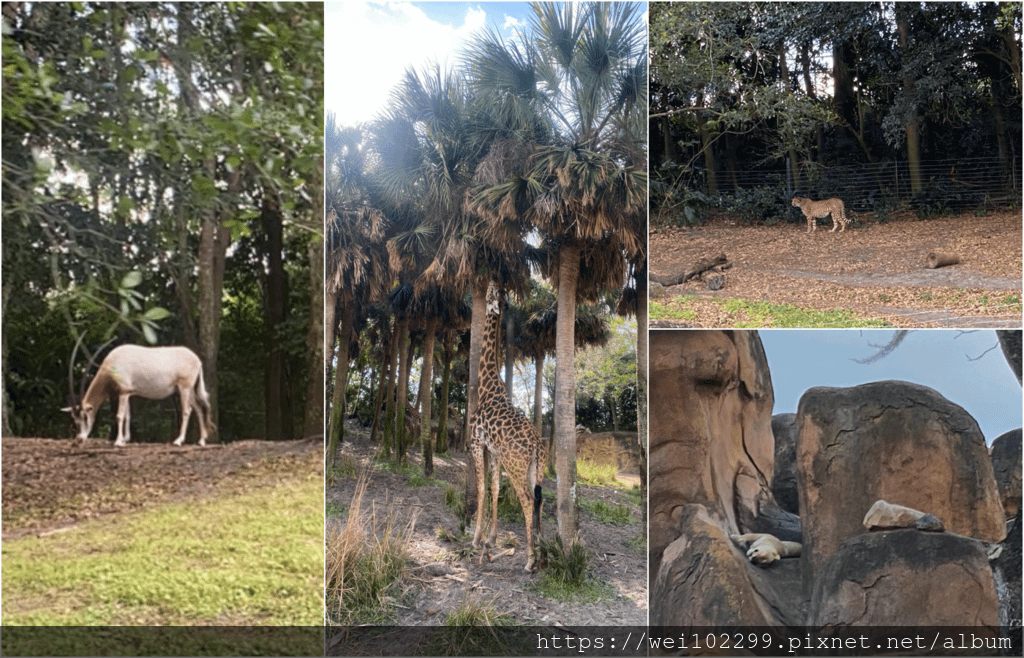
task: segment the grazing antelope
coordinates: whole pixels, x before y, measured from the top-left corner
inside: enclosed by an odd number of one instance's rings
[[[201,360],[195,353],[184,347],[146,347],[135,345],[123,345],[114,349],[106,356],[87,390],[78,403],[61,410],[70,412],[78,428],[77,440],[86,440],[94,424],[97,411],[108,398],[117,400],[118,435],[115,446],[124,446],[130,439],[130,397],[135,396],[156,400],[165,399],[177,391],[181,400],[181,427],[179,435],[174,441],[175,445],[183,445],[191,413],[194,409],[199,415],[200,446],[204,445],[208,434],[212,431],[209,400],[204,384]]]

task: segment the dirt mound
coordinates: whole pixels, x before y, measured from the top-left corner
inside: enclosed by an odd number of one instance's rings
[[[883,224],[861,215],[858,227],[832,233],[823,226],[809,235],[804,225],[746,225],[724,216],[694,228],[669,228],[653,231],[650,236],[651,272],[664,276],[687,270],[700,259],[724,253],[734,265],[726,271],[725,289],[710,292],[702,282],[694,281],[665,289],[668,296],[695,295],[699,297],[690,307],[698,312],[691,326],[722,326],[726,319],[711,298],[762,300],[816,309],[849,309],[864,317],[883,319],[897,326],[1020,326],[1022,228],[1019,210],[978,217],[970,215],[922,220],[906,214]],[[924,269],[929,252],[956,253],[960,258],[960,264],[933,270]]]
[[[4,540],[32,533],[47,534],[98,515],[122,512],[157,502],[186,499],[224,492],[224,485],[233,475],[245,472],[256,477],[246,478],[245,486],[250,488],[273,483],[277,469],[294,469],[295,460],[307,461],[317,467],[322,451],[322,442],[299,441],[283,442],[248,440],[209,446],[132,443],[115,449],[109,441],[89,440],[82,445],[70,440],[4,437],[2,441],[2,507]]]

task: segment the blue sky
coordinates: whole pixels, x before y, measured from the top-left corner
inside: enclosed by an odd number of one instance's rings
[[[878,350],[871,345],[885,345],[895,332],[889,330],[763,330],[759,332],[768,360],[775,397],[775,413],[795,412],[800,398],[807,389],[814,386],[843,387],[889,379],[905,380],[929,386],[968,411],[976,419],[988,443],[1004,432],[1022,426],[1022,389],[999,349],[994,331],[919,330],[910,333],[896,351],[875,363],[863,365],[850,360],[868,358]]]
[[[507,39],[516,25],[525,25],[530,13],[529,4],[522,2],[480,2],[458,3],[434,2],[415,3],[327,2],[325,6],[325,43],[326,109],[336,114],[340,125],[351,125],[372,120],[385,105],[390,91],[410,65],[420,71],[431,62],[450,67],[456,65],[459,51],[468,40],[485,28],[495,29]]]

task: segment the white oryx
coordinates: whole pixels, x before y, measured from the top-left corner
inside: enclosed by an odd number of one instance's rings
[[[203,379],[202,364],[198,356],[186,347],[146,347],[135,345],[122,345],[112,350],[105,358],[87,390],[78,403],[61,410],[70,412],[77,426],[79,442],[87,439],[95,420],[97,410],[109,399],[117,398],[118,435],[115,446],[124,446],[130,439],[130,409],[129,400],[133,395],[155,400],[165,399],[177,391],[181,400],[181,429],[174,445],[183,445],[191,413],[194,409],[199,415],[200,446],[205,445],[208,434],[212,431],[209,400]]]

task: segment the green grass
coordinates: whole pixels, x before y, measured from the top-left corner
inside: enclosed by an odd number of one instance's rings
[[[323,617],[320,593],[323,569],[323,484],[318,477],[245,493],[174,504],[98,519],[65,532],[40,538],[31,537],[3,542],[3,624],[59,626],[124,625],[320,625]]]
[[[516,622],[510,615],[498,612],[492,603],[483,603],[474,599],[463,600],[457,609],[446,616],[441,626],[431,631],[431,641],[425,655],[448,656],[497,656],[528,655],[533,647],[527,640],[531,638],[530,628],[512,633],[495,631],[496,628],[506,628],[518,626]]]
[[[421,474],[417,474],[409,477],[407,484],[410,487],[421,487],[429,484],[439,486],[445,484],[445,483],[439,480],[425,477]]]
[[[654,301],[649,301],[649,318],[654,319],[677,320],[695,320],[697,316],[696,312],[693,310],[676,306],[671,306]],[[689,298],[685,297],[679,297],[675,300],[683,306],[685,306]]]
[[[355,478],[358,473],[358,465],[354,457],[348,454],[343,454],[329,470],[327,481],[327,485],[333,485],[338,479],[350,479]]]
[[[647,547],[647,543],[646,528],[640,534],[624,542],[629,549],[640,555],[647,555],[648,552]]]
[[[624,492],[625,495],[630,502],[636,505],[641,505],[641,493],[639,485],[633,485],[630,489]]]
[[[851,310],[821,310],[801,308],[788,304],[779,304],[763,301],[751,301],[736,299],[712,300],[733,317],[744,315],[748,320],[737,321],[732,325],[738,328],[758,328],[765,327],[788,328],[821,328],[884,327],[889,325],[881,320],[857,317]]]
[[[592,553],[580,542],[574,542],[566,551],[560,536],[556,535],[554,540],[538,539],[536,550],[539,562],[543,569],[539,578],[530,582],[526,588],[546,598],[577,603],[592,603],[604,598],[611,598],[615,596],[615,588],[610,583],[595,578],[588,568]]]
[[[325,515],[329,517],[341,517],[347,508],[342,504],[336,501],[328,501],[325,505]]]
[[[596,501],[580,498],[579,503],[580,508],[588,513],[601,523],[608,525],[628,525],[634,521],[627,507],[623,505],[612,505],[603,501]]]
[[[617,478],[617,469],[615,465],[607,464],[598,464],[584,458],[577,461],[577,481],[585,484],[602,486],[619,484]]]

